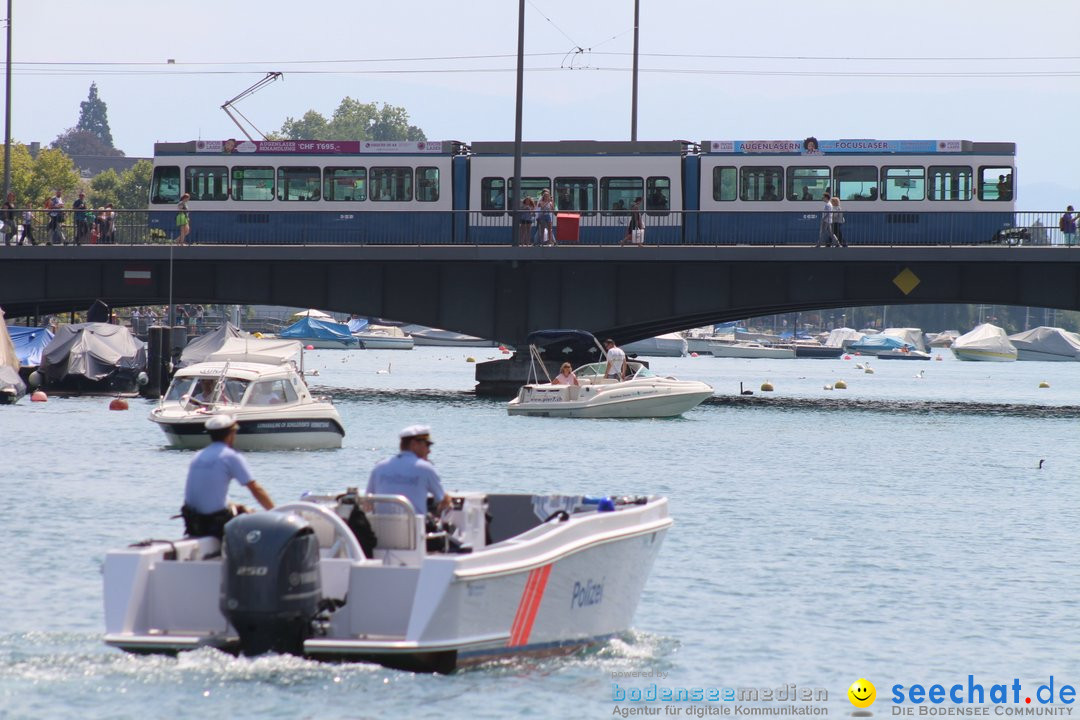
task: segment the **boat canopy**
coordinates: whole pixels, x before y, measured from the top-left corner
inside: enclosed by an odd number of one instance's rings
[[[526,345],[535,346],[540,356],[546,361],[557,362],[568,361],[574,366],[584,365],[604,358],[599,342],[591,333],[582,330],[566,329],[536,330],[526,337]]]
[[[220,348],[206,357],[205,361],[211,362],[216,361],[249,362],[276,365],[287,363],[297,357],[301,351],[301,343],[295,340],[277,339],[262,339],[251,337],[236,337],[227,339]]]
[[[314,317],[304,316],[288,327],[277,333],[279,338],[303,340],[310,338],[329,340],[338,340],[348,343],[355,343],[348,326],[344,324],[323,320]]]
[[[849,345],[849,350],[858,352],[899,350],[906,347],[910,350],[918,349],[916,346],[897,337],[881,334],[876,335],[867,336]]]
[[[43,351],[54,338],[54,333],[46,328],[34,327],[8,326],[7,330],[13,343],[20,365],[24,367],[35,367],[41,364]]]
[[[924,335],[921,329],[917,328],[887,328],[880,333],[885,336],[893,337],[897,338],[916,349],[924,352],[928,350],[928,346],[924,339]]]
[[[226,322],[215,330],[200,336],[188,343],[181,355],[178,367],[184,367],[191,364],[206,361],[209,356],[221,349],[228,339],[234,338],[251,337],[249,333],[243,331],[230,323]]]
[[[952,350],[975,350],[984,352],[1008,354],[1016,355],[1016,348],[1011,343],[1005,332],[1001,327],[988,323],[984,323],[977,326],[969,332],[956,339],[952,346]]]
[[[824,343],[827,347],[841,347],[846,343],[851,343],[856,342],[864,338],[865,334],[851,328],[835,328],[829,334]]]
[[[94,381],[105,379],[118,369],[141,370],[146,366],[146,343],[138,339],[126,327],[104,323],[81,323],[61,326],[43,353],[41,365],[48,380],[57,381],[69,375],[78,375]]]
[[[1030,330],[1012,335],[1007,338],[1021,353],[1027,352],[1066,357],[1080,360],[1080,337],[1061,328],[1041,326]]]

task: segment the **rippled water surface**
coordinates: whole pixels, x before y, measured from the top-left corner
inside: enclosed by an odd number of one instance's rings
[[[471,396],[473,364],[496,350],[420,348],[411,352],[317,351],[307,354],[312,384],[334,395],[348,432],[341,451],[250,453],[254,473],[277,501],[364,484],[372,463],[395,450],[397,429],[419,421],[434,426],[434,456],[448,489],[607,494],[667,494],[675,522],[650,577],[630,635],[575,657],[499,664],[448,676],[417,675],[360,664],[323,664],[280,655],[247,660],[204,649],[175,658],[130,656],[102,645],[101,567],[106,550],[149,537],[174,537],[189,452],[165,449],[161,432],[146,419],[151,403],[136,399],[128,412],[110,412],[102,398],[55,399],[0,408],[2,541],[0,556],[0,717],[175,718],[558,717],[611,717],[612,672],[664,671],[669,686],[774,687],[790,683],[828,689],[830,715],[850,713],[845,690],[859,676],[874,680],[883,699],[893,683],[961,681],[971,672],[992,682],[1079,681],[1076,527],[1080,526],[1078,427],[1080,412],[1080,364],[872,361],[870,375],[849,360],[652,359],[657,372],[709,381],[723,398],[672,420],[619,421],[508,417],[501,402]],[[737,401],[740,382],[755,395]],[[759,391],[766,379],[777,388],[772,394]],[[848,390],[826,390],[842,378]],[[876,715],[890,713],[879,698]]]

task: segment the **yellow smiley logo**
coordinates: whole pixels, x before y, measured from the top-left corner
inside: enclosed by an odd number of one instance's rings
[[[848,698],[853,705],[858,708],[866,708],[873,704],[876,698],[876,690],[875,686],[864,678],[860,678],[849,687],[848,692]]]

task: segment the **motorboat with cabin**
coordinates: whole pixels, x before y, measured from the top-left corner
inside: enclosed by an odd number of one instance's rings
[[[638,355],[652,357],[679,357],[686,356],[688,352],[688,343],[685,337],[678,333],[667,333],[658,336],[632,342],[626,344],[621,348],[629,355]]]
[[[593,335],[584,331],[571,330],[534,331],[527,339],[531,360],[529,381],[519,389],[518,395],[507,404],[508,414],[553,417],[598,418],[652,418],[675,417],[692,409],[713,395],[712,387],[700,381],[686,381],[656,374],[643,362],[628,359],[629,375],[623,380],[604,377],[606,366],[606,354]],[[593,352],[600,360],[578,366],[574,371],[579,385],[554,384],[547,364],[553,360],[556,366],[573,355],[582,355],[581,349],[571,350],[572,346],[586,345],[591,342],[594,346]],[[563,338],[567,346],[560,349],[561,342],[551,343],[552,337]]]
[[[755,359],[759,358],[776,359],[794,359],[796,355],[794,348],[768,345],[757,342],[744,341],[730,342],[710,341],[709,346],[709,352],[716,358],[738,358]]]
[[[474,336],[452,331],[412,324],[403,325],[402,330],[411,336],[416,346],[459,347],[497,347],[498,343]]]
[[[219,412],[236,416],[239,426],[234,446],[241,450],[312,449],[340,448],[345,433],[340,415],[330,399],[313,395],[294,359],[302,350],[297,341],[229,337],[218,350],[207,356],[205,361],[192,364],[177,371],[165,395],[150,413],[150,419],[160,426],[172,447],[194,449],[206,447],[210,441],[205,422]]]
[[[592,498],[576,495],[455,493],[441,524],[430,526],[405,497],[394,495],[364,496],[351,489],[341,494],[311,495],[264,512],[239,515],[225,525],[224,537],[148,540],[106,553],[104,571],[105,644],[134,653],[173,653],[205,647],[252,655],[274,650],[322,660],[363,661],[416,671],[443,672],[506,657],[566,654],[628,631],[649,573],[671,522],[665,497]]]
[[[1039,326],[1035,328],[1008,336],[1009,341],[1017,349],[1017,361],[1080,361],[1080,336],[1058,327]]]

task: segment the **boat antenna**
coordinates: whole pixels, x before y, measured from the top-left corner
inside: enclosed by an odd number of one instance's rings
[[[267,72],[266,76],[261,79],[234,97],[222,104],[221,108],[237,126],[249,141],[255,141],[253,137],[233,114],[234,112],[241,118],[265,140],[267,136],[259,129],[235,107],[235,103],[253,94],[265,86],[284,76],[282,72]]]

